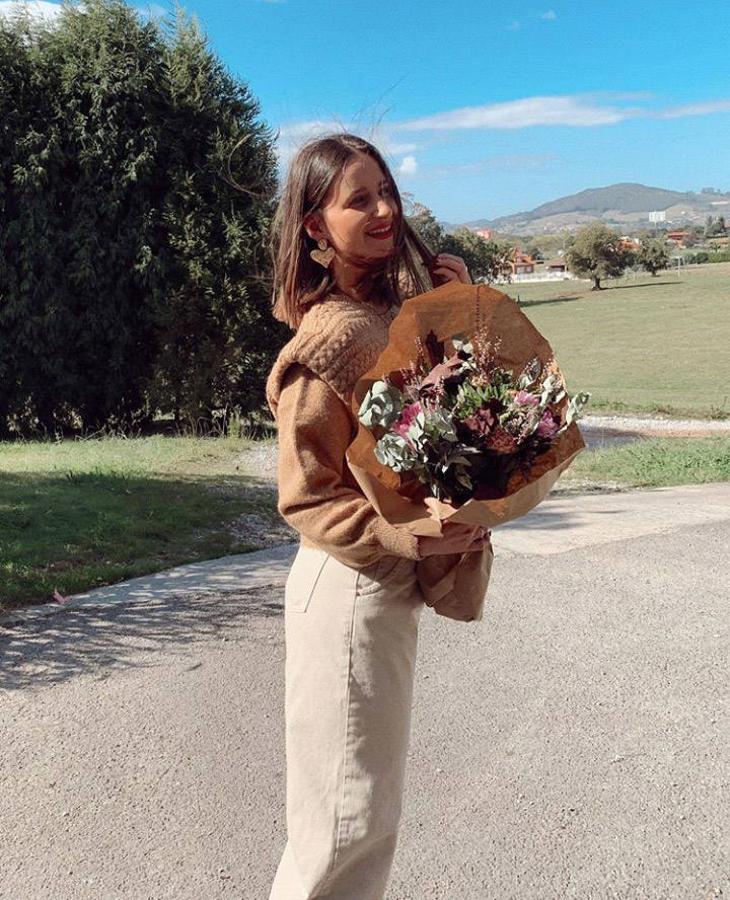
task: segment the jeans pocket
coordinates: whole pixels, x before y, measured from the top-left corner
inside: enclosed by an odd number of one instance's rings
[[[314,547],[300,546],[293,563],[286,581],[284,596],[286,612],[302,613],[306,612],[324,566],[330,557],[326,552]]]
[[[357,580],[357,595],[361,597],[373,595],[377,593],[394,578],[397,578],[406,567],[415,565],[414,561],[404,557],[385,555],[374,563],[359,570]]]

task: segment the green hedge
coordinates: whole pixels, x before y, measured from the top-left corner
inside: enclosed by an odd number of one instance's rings
[[[27,17],[0,21],[0,430],[22,432],[149,423],[158,414],[172,414],[178,422],[212,422],[218,415],[256,410],[263,403],[261,371],[266,369],[285,336],[269,314],[270,278],[265,243],[277,185],[273,136],[258,118],[259,106],[246,85],[230,75],[209,48],[204,34],[181,13],[169,27],[144,21],[120,0],[87,0],[83,6],[67,6],[54,26],[39,26]]]

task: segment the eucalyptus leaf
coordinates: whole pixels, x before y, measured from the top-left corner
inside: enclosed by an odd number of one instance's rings
[[[402,393],[394,386],[383,380],[375,382],[368,391],[361,404],[358,414],[359,421],[366,427],[371,428],[377,426],[388,427],[397,419],[402,410],[404,402]]]
[[[375,455],[379,462],[397,472],[412,470],[418,462],[418,458],[415,452],[401,436],[394,433],[389,432],[378,441],[374,450]]]

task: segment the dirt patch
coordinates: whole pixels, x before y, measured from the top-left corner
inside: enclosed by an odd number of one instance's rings
[[[259,549],[263,549],[285,543],[297,542],[299,536],[295,530],[279,516],[273,519],[257,514],[243,514],[228,524],[227,529],[236,540]]]

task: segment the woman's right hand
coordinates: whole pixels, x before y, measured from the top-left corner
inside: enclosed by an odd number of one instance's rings
[[[434,537],[420,536],[418,540],[419,553],[422,558],[430,556],[479,551],[490,544],[491,530],[477,526],[446,522],[443,526],[442,535]]]

